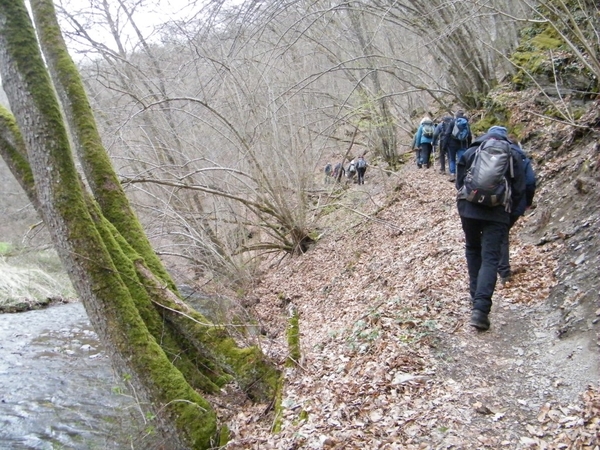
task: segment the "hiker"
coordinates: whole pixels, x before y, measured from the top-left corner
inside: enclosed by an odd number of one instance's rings
[[[325,184],[330,184],[332,180],[332,167],[331,163],[328,162],[325,166],[324,170],[325,174]]]
[[[438,147],[439,156],[440,160],[440,173],[445,175],[446,158],[448,151],[447,144],[450,126],[453,118],[450,116],[445,116],[440,123],[436,126],[434,134],[433,143],[433,148]]]
[[[351,181],[354,177],[356,173],[356,163],[354,158],[350,163],[347,170],[346,169],[347,178]]]
[[[509,230],[511,205],[518,206],[525,193],[525,180],[522,159],[519,153],[511,147],[506,134],[492,130],[474,141],[457,163],[457,206],[465,238],[465,253],[469,277],[469,289],[472,302],[470,325],[480,330],[489,330],[490,322],[488,317],[492,304],[492,299],[497,279],[497,273],[501,252],[501,242]],[[494,185],[493,195],[481,186]],[[501,154],[497,153],[491,154],[496,148],[501,148]],[[489,182],[489,178],[494,178],[494,183]],[[482,179],[487,179],[485,184]]]
[[[417,165],[420,169],[423,165],[427,168],[431,166],[430,158],[432,150],[432,144],[435,131],[435,127],[433,122],[429,117],[425,116],[421,121],[418,129],[413,141],[413,147],[417,153]]]
[[[514,135],[508,135],[508,139],[512,142],[512,148],[520,154],[523,164],[525,179],[525,194],[518,205],[513,205],[510,215],[509,232],[505,234],[501,244],[501,255],[500,262],[498,266],[498,274],[503,285],[511,281],[512,277],[509,256],[509,235],[511,229],[517,221],[532,205],[536,189],[536,177],[530,160],[526,155]],[[487,131],[491,133],[507,134],[506,127],[494,126]]]
[[[342,164],[343,163],[337,163],[334,168],[333,173],[333,177],[336,182],[338,182],[342,179],[340,178],[345,175],[345,170]]]
[[[446,144],[448,152],[448,161],[450,176],[449,181],[454,182],[456,178],[456,164],[462,155],[471,145],[472,139],[472,135],[468,121],[462,110],[456,111],[456,113],[454,118],[446,130]],[[466,132],[464,128],[460,129],[463,124],[466,128]]]
[[[359,156],[356,162],[356,167],[358,178],[358,184],[364,184],[364,177],[367,167],[367,163],[363,155]]]

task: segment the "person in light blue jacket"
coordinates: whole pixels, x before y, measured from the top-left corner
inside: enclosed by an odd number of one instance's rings
[[[425,116],[421,121],[416,134],[413,140],[413,147],[417,153],[417,166],[420,168],[424,166],[428,168],[432,165],[430,160],[432,149],[432,145],[434,138],[435,126],[433,122],[429,117]]]

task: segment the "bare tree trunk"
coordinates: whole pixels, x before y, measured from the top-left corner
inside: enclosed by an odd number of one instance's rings
[[[390,164],[390,166],[395,167],[398,161],[395,123],[392,116],[388,104],[389,99],[384,94],[380,81],[377,65],[370,56],[376,53],[372,45],[365,35],[365,28],[363,25],[360,12],[353,9],[348,10],[354,32],[368,63],[369,69],[368,77],[371,81],[373,86],[373,93],[369,95],[368,90],[363,88],[362,90],[367,96],[367,98],[374,98],[378,107],[374,108],[374,117],[372,118],[379,140],[379,149],[384,160]]]

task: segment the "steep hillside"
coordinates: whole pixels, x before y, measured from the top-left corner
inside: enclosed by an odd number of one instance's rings
[[[371,166],[364,186],[353,185],[333,201],[324,194],[321,203],[329,202],[326,228],[316,246],[302,257],[274,263],[252,294],[253,310],[265,331],[264,350],[282,363],[287,355],[285,331],[290,307],[299,311],[302,355],[297,367],[287,370],[281,413],[281,433],[268,433],[275,419],[272,411],[243,407],[221,412],[234,431],[230,449],[355,448],[593,448],[600,444],[599,354],[598,350],[600,229],[600,154],[598,141],[600,121],[596,103],[580,123],[589,128],[570,127],[558,122],[525,121],[526,148],[534,158],[539,185],[534,208],[516,225],[511,238],[511,260],[515,276],[511,283],[496,288],[489,332],[481,333],[468,326],[470,308],[462,231],[455,206],[453,184],[437,172],[409,166],[391,175]]]

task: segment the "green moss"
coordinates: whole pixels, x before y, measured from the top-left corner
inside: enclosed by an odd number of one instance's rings
[[[406,152],[399,155],[398,160],[399,165],[403,165],[413,163],[415,159],[415,152],[411,150],[411,151]]]
[[[144,259],[153,272],[176,292],[175,285],[152,249],[144,231],[131,208],[102,143],[96,124],[80,75],[68,52],[62,37],[56,17],[53,2],[45,0],[38,0],[32,3],[40,38],[48,62],[57,75],[57,83],[66,94],[63,99],[65,108],[74,132],[82,166],[103,214],[119,231]]]
[[[219,446],[220,448],[224,448],[227,444],[229,442],[231,433],[230,432],[229,428],[227,425],[223,425],[220,430],[219,435]]]
[[[563,46],[564,42],[561,38],[555,37],[557,36],[556,32],[552,29],[546,29],[544,32],[534,37],[531,41],[532,45],[536,48],[542,50],[558,50]]]
[[[206,346],[206,350],[227,372],[233,376],[241,389],[245,391],[249,397],[256,401],[267,401],[272,399],[276,391],[280,372],[265,357],[258,347],[239,348],[233,339],[229,337],[223,328],[214,327],[206,331],[203,340]],[[222,380],[228,381],[227,377]]]
[[[510,122],[511,112],[507,104],[509,100],[508,96],[498,95],[493,97],[489,96],[486,99],[484,106],[485,108],[485,112],[482,118],[473,124],[471,128],[474,135],[478,135],[486,133],[489,128],[494,125],[507,126]]]
[[[583,117],[583,116],[587,111],[587,109],[583,107],[578,107],[580,108],[574,108],[572,111],[572,115],[575,121],[576,120],[577,121]]]
[[[4,255],[8,253],[12,250],[12,246],[10,243],[4,242],[0,242],[0,255]]]
[[[544,110],[544,114],[545,116],[559,119],[563,119],[564,117],[562,113],[555,107],[553,106],[549,106]]]
[[[301,358],[300,343],[299,320],[299,315],[296,309],[293,313],[288,320],[287,336],[288,346],[288,356],[286,362],[286,366],[294,366],[298,364]]]
[[[281,431],[283,414],[283,397],[284,379],[282,374],[278,381],[277,386],[277,390],[275,395],[274,410],[274,418],[272,427],[270,432],[277,433]]]
[[[547,24],[537,24],[521,31],[521,44],[515,51],[511,57],[511,61],[516,65],[517,70],[512,79],[513,86],[519,90],[528,87],[531,82],[530,76],[551,75],[553,70],[551,63],[549,65],[550,53],[553,49],[555,51],[564,48],[564,42],[560,36],[552,26]]]
[[[13,115],[4,106],[0,105],[0,153],[13,174],[38,212],[39,212],[39,203],[36,196],[33,175],[30,165],[27,159],[27,153],[22,135]]]

